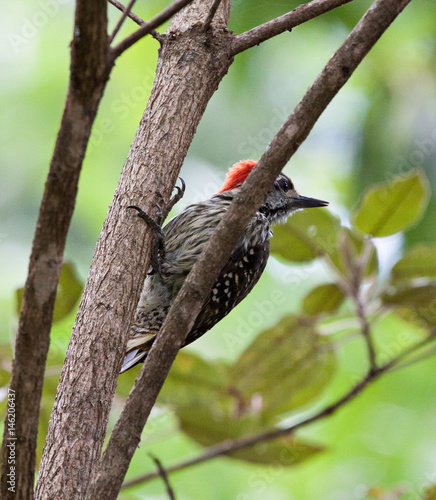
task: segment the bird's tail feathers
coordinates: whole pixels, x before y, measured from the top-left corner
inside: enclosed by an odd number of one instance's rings
[[[135,350],[131,351],[126,355],[126,356],[120,371],[120,373],[123,373],[138,363],[142,361],[143,362],[147,354],[147,351],[142,351],[138,349]]]

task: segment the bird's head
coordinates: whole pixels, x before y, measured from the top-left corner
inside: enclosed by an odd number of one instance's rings
[[[271,223],[285,221],[292,212],[305,208],[328,206],[328,202],[313,198],[302,196],[296,191],[292,182],[285,174],[280,173],[276,179],[264,202],[259,211],[265,214]],[[218,193],[221,193],[239,188],[257,163],[255,160],[243,160],[232,166],[227,174],[225,181]]]

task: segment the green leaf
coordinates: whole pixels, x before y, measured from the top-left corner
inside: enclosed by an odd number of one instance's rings
[[[322,313],[331,313],[336,311],[342,303],[345,297],[343,291],[335,284],[328,284],[320,285],[310,291],[303,300],[302,307],[306,313],[312,316]]]
[[[302,406],[318,396],[328,384],[333,375],[335,367],[335,356],[314,329],[314,319],[289,316],[282,319],[276,326],[260,333],[242,354],[235,364],[229,368],[229,377],[233,385],[232,391],[239,396],[242,405],[250,406],[255,400],[258,409],[263,415],[264,421],[273,419],[279,414]]]
[[[208,407],[191,407],[177,408],[177,414],[180,420],[182,430],[193,439],[204,446],[210,446],[229,439],[236,439],[243,436],[256,434],[265,430],[257,416],[252,414],[241,416],[233,415],[223,412],[217,412]],[[292,466],[302,462],[317,453],[324,451],[321,446],[315,445],[293,436],[262,442],[227,454],[232,457],[251,462],[263,464],[279,463],[283,466]]]
[[[436,285],[424,285],[426,286],[408,287],[398,289],[393,288],[382,296],[382,300],[386,304],[396,307],[396,312],[403,318],[423,328],[434,328],[436,325]]]
[[[366,192],[362,203],[355,215],[355,224],[362,232],[377,237],[387,236],[406,229],[414,225],[422,216],[429,200],[429,191],[428,182],[424,174],[420,169],[410,174],[395,178],[392,182],[379,184],[372,187]]]
[[[340,226],[339,219],[332,215],[327,209],[309,209],[298,212],[288,218],[287,223],[274,227],[274,236],[271,240],[271,251],[275,254],[285,259],[298,262],[308,262],[333,250],[336,245],[336,237],[337,231]]]
[[[168,404],[182,406],[203,404],[208,405],[220,398],[224,398],[228,395],[226,391],[227,385],[227,375],[226,366],[217,363],[207,362],[194,354],[187,351],[180,351],[170,371],[159,396],[159,401]]]
[[[73,309],[82,293],[83,285],[80,279],[77,275],[73,265],[70,261],[65,261],[62,266],[55,302],[53,318],[53,323],[59,321],[68,315]],[[20,314],[24,292],[24,288],[20,288],[16,290],[16,310],[18,315]]]
[[[393,284],[418,278],[432,278],[436,277],[436,245],[434,242],[433,244],[421,245],[415,247],[405,254],[394,266],[391,273],[391,280]]]
[[[247,461],[264,464],[271,464],[276,465],[280,462],[280,466],[293,466],[303,462],[309,458],[323,451],[324,447],[309,442],[301,438],[292,437],[283,437],[270,441],[262,442],[250,447],[235,451],[229,454],[233,457]]]
[[[81,295],[83,288],[83,284],[77,275],[73,265],[71,262],[68,261],[63,264],[58,285],[54,311],[53,322],[59,321],[68,315],[73,309]]]
[[[161,392],[159,399],[161,403],[172,405],[183,431],[200,443],[206,446],[245,435],[255,434],[274,427],[278,416],[283,412],[303,405],[318,395],[331,379],[335,366],[335,358],[332,351],[324,349],[323,341],[314,330],[313,320],[289,317],[281,321],[277,327],[264,332],[257,338],[234,365],[230,366],[217,362],[206,362],[194,354],[184,351],[179,353]],[[264,445],[257,445],[231,454],[237,458],[260,463],[271,463],[283,457],[284,465],[293,465],[320,451],[320,447],[292,438],[283,438]]]

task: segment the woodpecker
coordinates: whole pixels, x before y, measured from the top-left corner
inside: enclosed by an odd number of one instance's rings
[[[154,252],[159,256],[159,261],[152,266],[145,280],[142,292],[130,330],[126,356],[121,373],[144,360],[181,286],[243,183],[257,162],[253,160],[245,160],[237,163],[231,167],[220,190],[208,200],[190,205],[167,223],[161,232],[161,251]],[[266,266],[270,251],[271,226],[277,223],[285,222],[290,214],[303,208],[328,206],[328,202],[299,195],[290,179],[284,174],[280,173],[265,200],[251,220],[240,238],[228,261],[221,271],[192,328],[188,334],[183,346],[190,344],[209,330],[247,296],[259,279]],[[145,214],[146,220],[156,226],[159,233],[159,226]]]

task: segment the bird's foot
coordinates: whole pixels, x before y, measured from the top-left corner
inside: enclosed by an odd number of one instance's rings
[[[177,193],[171,198],[164,211],[163,211],[159,204],[156,205],[157,210],[156,221],[148,214],[143,210],[137,206],[133,205],[130,205],[126,208],[137,210],[137,215],[147,223],[155,232],[155,236],[152,247],[151,254],[151,269],[148,274],[153,274],[157,271],[161,275],[161,266],[165,256],[164,236],[162,229],[162,224],[175,204],[183,197],[185,189],[185,181],[180,177],[182,187],[176,186]]]
[[[164,220],[168,215],[169,213],[175,205],[175,204],[179,202],[182,198],[184,194],[186,186],[184,181],[183,178],[179,177],[179,178],[181,182],[181,187],[177,186],[174,187],[177,191],[172,197],[169,201],[169,202],[165,208],[165,215]]]
[[[161,265],[165,256],[164,239],[163,233],[161,225],[163,219],[161,206],[157,205],[157,221],[156,221],[142,209],[134,205],[130,205],[126,208],[137,210],[137,215],[147,223],[154,231],[155,235],[151,251],[151,269],[148,274],[153,274],[157,271],[161,275]]]

